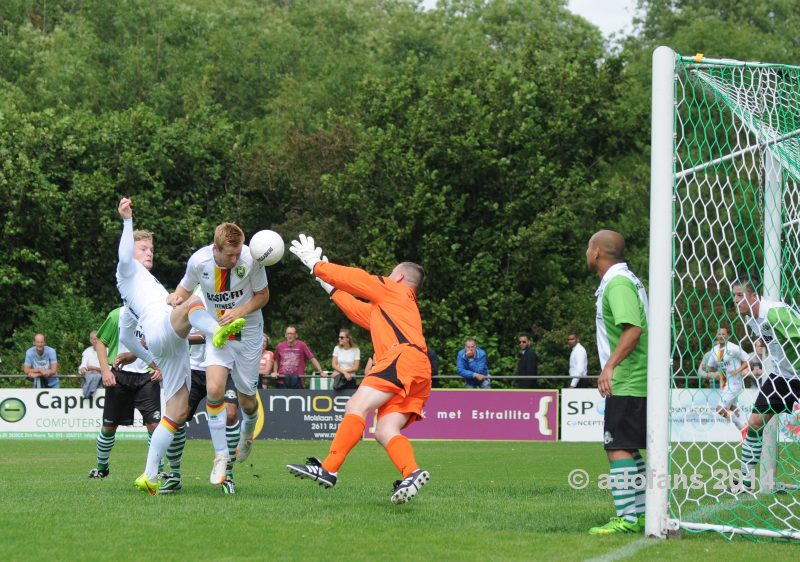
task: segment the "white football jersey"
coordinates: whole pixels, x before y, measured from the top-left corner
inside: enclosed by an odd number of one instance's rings
[[[120,242],[120,262],[117,267],[116,274],[117,286],[122,300],[128,311],[137,321],[149,313],[163,314],[164,309],[169,307],[166,303],[168,293],[161,283],[142,265],[137,261],[133,259],[133,238],[132,221],[123,221],[123,232]]]
[[[226,310],[240,306],[251,300],[255,292],[262,290],[268,286],[267,275],[264,266],[254,261],[247,245],[243,245],[241,255],[235,266],[229,269],[218,267],[214,259],[212,244],[198,250],[190,257],[185,274],[179,284],[190,293],[198,283],[202,290],[203,299],[210,313],[217,318],[221,317]],[[263,331],[263,318],[260,308],[245,316],[246,324],[242,334],[244,338],[256,337],[261,338]]]

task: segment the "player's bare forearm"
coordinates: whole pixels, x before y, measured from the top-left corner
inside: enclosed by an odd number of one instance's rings
[[[628,357],[633,351],[638,343],[643,331],[641,327],[629,325],[626,325],[621,335],[617,346],[607,363],[606,368],[610,364],[613,369]]]
[[[625,325],[617,346],[605,365],[598,380],[598,389],[603,397],[611,396],[613,392],[612,383],[614,369],[626,358],[630,355],[637,345],[643,331],[641,327],[630,325]]]

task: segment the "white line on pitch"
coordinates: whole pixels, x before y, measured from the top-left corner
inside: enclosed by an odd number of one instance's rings
[[[656,539],[649,539],[643,537],[639,539],[611,552],[601,556],[589,559],[585,562],[611,562],[631,556],[643,549],[659,543],[660,541]]]

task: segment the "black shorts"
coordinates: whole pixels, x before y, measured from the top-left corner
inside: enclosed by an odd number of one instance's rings
[[[207,396],[206,375],[206,371],[194,370],[191,371],[191,386],[188,403],[189,407],[189,413],[187,419],[191,421],[191,419],[195,414],[200,402]],[[238,409],[238,395],[230,373],[227,378],[224,396],[224,402],[234,404]]]
[[[800,401],[800,379],[795,378],[790,380],[778,375],[770,374],[761,382],[759,393],[754,403],[753,408],[754,413],[764,414],[768,413],[777,414],[792,410],[794,403]]]
[[[122,370],[112,369],[116,382],[116,386],[105,389],[105,399],[103,411],[103,426],[129,426],[134,424],[134,409],[139,410],[145,424],[159,422],[161,418],[161,411],[160,384],[151,380],[149,373],[132,373]]]
[[[647,397],[611,396],[605,399],[604,428],[604,450],[628,450],[646,449]]]

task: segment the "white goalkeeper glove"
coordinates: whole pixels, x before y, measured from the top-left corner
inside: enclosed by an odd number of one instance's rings
[[[297,240],[292,240],[291,246],[289,250],[298,257],[305,266],[309,268],[310,271],[313,275],[314,267],[321,259],[322,253],[322,249],[315,246],[313,237],[300,233]]]
[[[326,282],[318,277],[315,277],[316,280],[326,292],[330,295],[334,287],[330,284]],[[321,259],[321,261],[326,262],[328,262],[328,258],[324,255]]]

